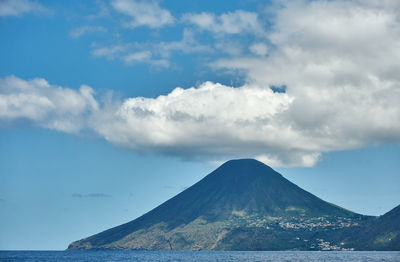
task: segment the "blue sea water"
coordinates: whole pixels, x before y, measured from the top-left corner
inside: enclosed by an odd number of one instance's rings
[[[358,261],[362,262],[375,261],[400,261],[400,252],[358,252],[354,251],[350,252],[321,252],[289,251],[280,252],[270,251],[176,251],[0,251],[0,261],[54,262],[55,261],[59,262],[68,261],[87,262],[108,261],[112,262],[127,261],[138,261],[142,262],[151,261],[175,261],[179,262],[192,261],[225,261],[229,262],[246,261],[272,261],[276,262],[285,261],[305,261],[309,262],[316,261]]]

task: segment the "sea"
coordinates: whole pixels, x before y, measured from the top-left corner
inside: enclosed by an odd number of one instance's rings
[[[229,262],[246,261],[272,261],[276,262],[285,261],[305,261],[309,262],[316,261],[354,261],[358,262],[379,261],[400,261],[400,252],[392,252],[348,251],[350,252],[341,251],[337,252],[333,251],[276,251],[182,251],[0,251],[0,261],[54,262],[72,261],[81,262],[87,262],[108,261],[112,262],[127,261],[138,261],[142,262],[153,261],[174,261],[179,262],[194,261],[198,262],[207,261],[225,261]]]

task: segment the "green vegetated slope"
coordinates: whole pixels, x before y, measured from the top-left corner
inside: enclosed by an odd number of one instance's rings
[[[352,244],[357,250],[400,250],[400,205],[383,215],[379,217],[375,218],[369,220],[365,223],[359,229],[349,233],[348,242]]]
[[[229,160],[196,184],[142,216],[132,221],[70,244],[69,249],[126,249],[149,250],[287,250],[346,250],[354,248],[361,249],[362,243],[355,244],[354,239],[348,236],[353,231],[361,235],[366,225],[378,225],[377,220],[385,227],[388,219],[363,216],[326,202],[295,185],[266,165],[253,159]]]

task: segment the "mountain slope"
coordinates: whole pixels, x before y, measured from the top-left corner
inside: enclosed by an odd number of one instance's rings
[[[348,240],[353,246],[359,250],[400,250],[400,204],[385,214],[379,217],[370,220],[363,224],[361,228],[352,234],[350,236]]]
[[[295,185],[266,165],[253,159],[241,159],[228,161],[197,183],[144,215],[130,222],[110,229],[90,237],[72,243],[68,249],[222,249],[252,249],[244,246],[240,240],[247,234],[257,234],[261,236],[269,236],[273,239],[269,242],[264,239],[264,243],[269,243],[273,244],[272,240],[278,238],[283,239],[287,238],[296,239],[297,231],[293,231],[289,225],[295,219],[304,226],[298,230],[309,232],[317,232],[326,225],[332,228],[338,227],[343,221],[351,226],[364,217],[326,202]],[[277,247],[261,245],[259,249],[311,249],[312,243],[307,240],[299,244],[297,240],[291,245],[282,245]],[[318,243],[313,243],[318,250]],[[339,223],[336,218],[342,219]]]
[[[372,237],[370,242],[368,246],[377,250],[400,250],[400,205],[399,205],[382,216],[378,218],[378,221],[372,226],[372,230],[370,230]]]

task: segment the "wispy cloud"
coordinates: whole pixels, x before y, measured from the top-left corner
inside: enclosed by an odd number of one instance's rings
[[[92,52],[93,56],[101,57],[105,57],[111,60],[118,59],[128,66],[135,64],[141,63],[147,64],[153,66],[157,68],[166,68],[170,66],[169,60],[163,58],[158,55],[155,55],[154,51],[151,46],[144,46],[140,44],[136,43],[130,44],[119,44],[110,46],[100,47],[95,47]]]
[[[0,17],[13,16],[21,16],[25,14],[31,13],[46,12],[49,10],[35,1],[23,0],[1,0],[0,3]]]
[[[148,61],[151,57],[151,52],[149,51],[139,51],[141,52],[136,52],[130,53],[122,57],[122,59],[125,63],[130,64],[134,62],[139,62]]]
[[[191,54],[195,53],[212,54],[218,53],[222,54],[235,55],[242,53],[245,45],[240,41],[231,38],[236,35],[250,34],[257,39],[264,39],[266,35],[265,31],[257,13],[240,10],[219,15],[211,13],[192,13],[184,14],[180,20],[175,20],[169,12],[159,7],[159,2],[153,1],[148,2],[124,0],[116,0],[111,3],[116,10],[127,15],[131,16],[133,20],[128,25],[133,28],[140,26],[147,26],[153,29],[157,29],[176,22],[184,25],[184,27],[181,40],[165,42],[167,41],[126,42],[105,46],[99,44],[95,44],[92,54],[95,56],[102,56],[112,59],[118,58],[127,65],[142,63],[161,68],[169,68],[173,61],[172,54]],[[212,33],[215,37],[214,42],[204,44],[196,40],[196,35],[201,31]],[[267,47],[264,43],[258,42],[249,47],[251,52],[258,55],[266,55]],[[82,28],[72,32],[74,35],[79,36],[89,30],[89,28]],[[148,11],[141,11],[143,9]]]
[[[108,198],[112,196],[104,193],[95,193],[85,194],[75,193],[71,195],[72,197],[77,198]]]
[[[120,0],[113,0],[111,3],[115,10],[130,17],[132,21],[125,23],[126,26],[132,28],[143,26],[146,26],[152,28],[160,28],[174,23],[175,19],[168,10],[161,8],[158,1],[154,1]]]
[[[203,159],[219,161],[235,157],[253,157],[275,166],[313,166],[324,152],[352,149],[389,142],[400,143],[400,77],[398,73],[400,66],[400,22],[398,18],[398,6],[389,1],[383,2],[333,1],[291,2],[287,1],[273,18],[274,30],[268,33],[266,40],[260,39],[249,47],[253,55],[236,55],[215,61],[213,65],[216,69],[239,71],[246,76],[246,84],[237,88],[211,82],[187,89],[177,88],[168,94],[154,98],[134,97],[104,105],[95,100],[92,89],[84,86],[78,91],[52,85],[42,79],[26,80],[15,77],[0,78],[0,119],[14,120],[23,118],[31,120],[33,124],[66,132],[80,130],[83,126],[92,130],[111,143],[140,152],[147,151],[184,158]],[[111,49],[97,49],[96,54],[119,59],[131,54],[131,62],[142,62],[157,58],[166,58],[176,47],[161,42],[158,52],[155,47],[141,49],[139,45],[126,45],[116,46]],[[273,86],[286,86],[285,92],[274,92]],[[70,122],[75,128],[63,128]]]
[[[216,34],[240,34],[247,33],[256,34],[260,36],[264,36],[264,30],[258,18],[258,14],[257,13],[240,10],[236,11],[222,14],[218,16],[212,13],[205,12],[201,13],[195,13],[183,14],[182,20],[186,23],[191,24],[196,26],[202,30],[209,31]]]
[[[101,47],[99,47],[95,46],[92,52],[93,57],[94,56],[101,57],[105,57],[108,59],[113,59],[121,57],[132,48],[132,45],[126,44],[116,44],[116,45]]]
[[[151,43],[132,43],[118,44],[106,47],[100,47],[94,46],[92,53],[93,56],[101,57],[105,57],[108,59],[119,59],[127,65],[130,65],[140,63],[144,63],[159,68],[167,68],[171,65],[170,58],[172,55],[177,53],[181,54],[204,53],[209,53],[214,51],[210,46],[202,45],[195,39],[192,31],[188,29],[183,31],[182,40],[176,41]]]
[[[153,57],[153,53],[148,50],[144,50],[144,51],[133,52],[125,54],[126,55],[121,56],[121,60],[127,65],[130,65],[138,63],[145,63],[158,68],[165,68],[169,67],[170,64],[168,60]]]
[[[192,53],[208,53],[213,51],[211,47],[207,45],[200,44],[195,38],[193,31],[189,29],[184,29],[181,41],[161,42],[153,45],[153,50],[163,57],[169,57],[171,54],[176,52],[189,54]]]
[[[69,35],[73,38],[78,38],[84,35],[92,33],[103,33],[108,31],[107,28],[100,26],[89,26],[85,25],[87,26],[82,26],[71,30],[69,33]]]
[[[99,18],[106,17],[110,16],[110,9],[107,2],[107,4],[102,0],[95,0],[95,4],[97,8],[97,13],[93,14],[87,16],[88,19],[95,19]]]

